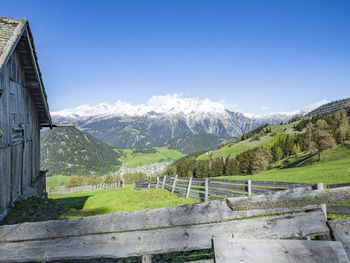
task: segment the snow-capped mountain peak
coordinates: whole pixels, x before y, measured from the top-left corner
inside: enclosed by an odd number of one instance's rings
[[[143,147],[153,145],[165,145],[173,139],[196,135],[212,135],[220,140],[237,138],[243,134],[267,123],[274,124],[290,120],[293,116],[307,113],[328,101],[324,100],[321,101],[292,112],[284,112],[261,115],[244,114],[232,111],[233,105],[229,105],[224,101],[213,101],[209,99],[202,99],[185,97],[181,94],[170,94],[163,96],[153,96],[144,104],[133,105],[127,102],[119,101],[114,104],[102,103],[95,106],[86,105],[51,113],[55,124],[73,124],[97,138],[115,147]]]

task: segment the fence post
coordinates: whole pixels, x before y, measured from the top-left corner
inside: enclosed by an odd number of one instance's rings
[[[164,189],[166,180],[166,175],[164,175],[162,185],[162,189]]]
[[[152,263],[152,255],[143,255],[142,258],[142,263]]]
[[[133,181],[133,185],[134,189],[136,189],[135,182],[136,181]]]
[[[209,193],[209,181],[207,177],[205,180],[205,201],[208,201]]]
[[[159,177],[158,175],[156,178],[157,181],[156,186],[157,189],[159,186],[159,180],[160,182]]]
[[[125,185],[125,180],[126,179],[122,178],[122,186],[124,189]]]
[[[247,185],[248,189],[247,187],[248,196],[251,196],[252,194],[252,188],[251,190],[252,186],[252,181],[250,180],[248,180]]]
[[[192,181],[192,177],[189,178],[188,186],[186,194],[186,198],[189,198],[189,196],[191,188]]]
[[[175,175],[175,177],[173,183],[172,190],[172,194],[174,194],[176,185],[176,183],[178,175]]]
[[[326,204],[319,204],[321,205],[321,209],[327,221],[327,209]],[[318,183],[317,185],[317,189],[320,190],[324,190],[324,184],[322,183]]]

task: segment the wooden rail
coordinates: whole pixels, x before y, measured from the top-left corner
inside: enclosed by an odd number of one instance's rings
[[[271,193],[291,189],[302,187],[307,187],[311,189],[318,189],[316,184],[297,183],[287,182],[265,181],[238,180],[219,178],[185,178],[176,176],[170,176],[158,177],[153,180],[148,180],[135,182],[134,185],[135,189],[142,188],[163,188],[168,190],[181,196],[184,196],[188,198],[197,198],[205,201],[218,199],[222,199],[228,197],[248,196],[253,195]]]
[[[110,184],[102,183],[97,185],[93,185],[81,186],[69,188],[53,189],[48,191],[49,194],[65,194],[79,192],[95,190],[110,189],[112,189],[124,187],[124,180],[123,180]]]

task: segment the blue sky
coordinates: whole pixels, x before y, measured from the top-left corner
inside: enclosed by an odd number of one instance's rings
[[[350,1],[344,0],[280,0],[276,1],[166,0],[156,1],[150,0],[80,1],[26,0],[6,1],[0,0],[0,16],[28,17],[33,32],[41,68],[52,111],[84,104],[113,103],[119,100],[135,103],[145,103],[152,95],[164,95],[170,93],[182,93],[186,96],[222,100],[238,105],[242,111],[256,113],[293,110],[310,103],[323,99],[333,100],[350,96]]]

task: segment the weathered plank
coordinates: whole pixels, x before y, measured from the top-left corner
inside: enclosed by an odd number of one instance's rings
[[[199,260],[187,262],[184,263],[214,263],[214,260],[212,259],[207,259],[203,260]]]
[[[350,215],[350,206],[327,206],[327,213],[330,214],[339,214]]]
[[[228,184],[213,183],[210,183],[209,186],[211,188],[215,188],[226,189],[239,191],[244,192],[248,191],[247,190],[247,186],[245,185]]]
[[[5,242],[52,238],[57,237],[64,237],[95,234],[130,231],[145,229],[152,229],[165,228],[171,226],[188,226],[196,224],[205,224],[217,222],[223,222],[231,220],[257,216],[284,213],[292,210],[289,209],[250,210],[248,211],[232,211],[227,205],[225,201],[210,201],[203,203],[191,204],[178,207],[173,207],[131,212],[123,213],[114,213],[106,215],[95,216],[64,220],[49,221],[33,223],[26,223],[14,225],[0,226],[0,243]],[[303,211],[304,207],[300,209],[293,209],[293,211]],[[317,210],[318,215],[321,210]]]
[[[319,235],[328,234],[329,230],[326,224],[325,220],[320,211],[310,213],[276,217],[242,220],[227,221],[222,223],[202,224],[198,225],[173,227],[122,232],[111,232],[103,234],[84,235],[67,237],[60,237],[50,238],[43,240],[34,240],[23,242],[0,243],[0,262],[21,262],[78,259],[84,259],[104,257],[109,258],[120,258],[125,257],[158,254],[180,251],[188,251],[206,249],[210,249],[212,246],[211,238],[214,236],[220,236],[224,233],[230,233],[237,237],[250,239],[255,238],[259,238],[263,239],[270,238],[286,239],[295,238],[302,238],[310,235],[321,234]]]
[[[317,241],[295,240],[261,240],[255,239],[251,240],[247,239],[235,239],[229,236],[225,238],[221,237],[214,237],[214,242],[215,262],[220,263],[245,262],[246,263],[328,263],[349,263],[349,260],[341,243],[333,241]]]
[[[218,178],[210,178],[210,182],[223,182],[232,183],[239,184],[243,184],[243,185],[247,183],[247,180],[236,180],[232,179]]]
[[[232,197],[242,196],[242,194],[240,194],[228,191],[222,190],[217,189],[209,188],[209,194],[213,194],[221,196]]]
[[[350,187],[342,187],[342,188],[319,190],[312,190],[305,188],[298,188],[291,190],[278,192],[271,194],[247,197],[228,198],[227,201],[228,206],[235,210],[263,209],[276,208],[283,208],[281,207],[290,208],[310,205],[313,204],[335,204],[343,202],[350,201]]]
[[[328,185],[328,188],[337,188],[341,187],[350,186],[350,181],[349,183],[345,183],[333,184]]]
[[[346,251],[349,258],[350,258],[350,218],[344,218],[346,219],[342,219],[332,220],[328,223],[334,236],[335,240],[342,242],[343,245]]]
[[[286,189],[290,189],[302,187],[315,187],[315,185],[313,184],[303,183],[285,182],[274,181],[270,181],[254,180],[253,182],[252,180],[252,185],[259,186],[279,187],[281,187]]]

